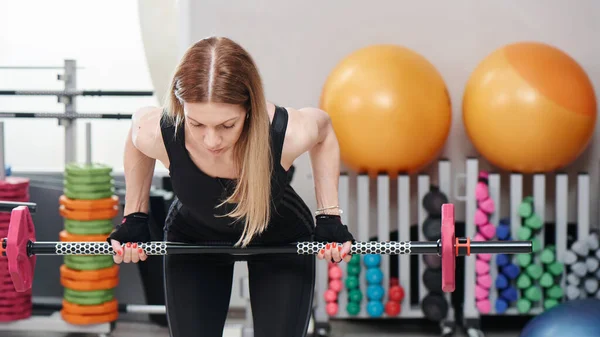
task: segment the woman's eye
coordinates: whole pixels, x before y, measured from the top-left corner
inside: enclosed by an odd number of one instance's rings
[[[233,128],[235,125],[235,124],[231,125],[224,125],[224,128],[229,129]]]

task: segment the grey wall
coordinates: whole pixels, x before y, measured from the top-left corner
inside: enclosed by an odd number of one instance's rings
[[[379,0],[285,1],[263,0],[227,2],[214,0],[197,1],[181,0],[179,4],[183,30],[179,33],[188,40],[181,50],[197,40],[210,35],[228,36],[241,44],[254,56],[262,74],[268,98],[278,104],[296,107],[317,106],[322,86],[329,73],[342,58],[358,48],[377,43],[393,43],[406,46],[420,53],[436,66],[445,80],[453,103],[453,120],[450,134],[441,156],[451,159],[453,174],[465,172],[465,157],[477,155],[462,127],[461,106],[464,87],[471,72],[484,57],[499,47],[516,41],[533,40],[553,44],[575,58],[587,72],[600,96],[600,44],[596,43],[600,25],[600,2],[592,0],[569,1],[553,0],[495,0],[483,1],[471,0],[437,1]],[[575,175],[578,171],[589,171],[592,178],[592,205],[597,204],[598,196],[600,147],[595,145],[600,131],[596,131],[592,144],[580,158],[566,169],[570,177],[569,220],[575,221],[576,202]],[[312,208],[316,206],[308,156],[303,156],[296,163],[298,177],[293,185]],[[553,191],[553,175],[549,176],[546,220],[554,220]],[[452,198],[456,205],[458,219],[464,219],[464,203]],[[426,173],[430,173],[435,184],[437,177],[434,164]],[[598,224],[598,213],[593,211],[591,224]],[[502,210],[508,210],[508,200],[504,199]],[[416,221],[416,211],[413,212],[412,224]],[[506,185],[503,195],[508,196],[508,190]],[[525,194],[532,189],[525,185]],[[525,178],[526,184],[530,184],[530,178]],[[416,209],[416,200],[411,207]]]

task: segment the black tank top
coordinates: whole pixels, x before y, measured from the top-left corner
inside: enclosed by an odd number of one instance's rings
[[[221,216],[231,211],[235,205],[228,204],[215,208],[233,191],[235,180],[231,179],[211,177],[197,167],[191,158],[185,146],[184,122],[177,130],[177,135],[175,135],[175,127],[165,115],[161,119],[161,132],[170,163],[169,171],[172,187],[176,197],[172,205],[165,229],[171,232],[181,241],[187,242],[202,241],[221,241],[236,242],[243,231],[243,222]],[[252,241],[262,243],[279,243],[292,242],[301,238],[305,239],[311,236],[314,222],[309,208],[289,184],[288,172],[281,165],[281,157],[288,119],[288,113],[285,108],[276,107],[270,130],[270,140],[273,159],[273,172],[271,178],[271,219],[265,232]]]

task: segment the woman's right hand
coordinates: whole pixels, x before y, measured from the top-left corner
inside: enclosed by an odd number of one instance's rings
[[[114,262],[118,264],[123,263],[136,263],[140,261],[145,261],[147,257],[146,253],[137,244],[150,241],[149,220],[148,214],[140,212],[136,212],[125,216],[122,221],[109,236],[107,241],[112,247],[115,253],[113,257]]]
[[[119,264],[122,263],[136,263],[140,261],[144,261],[147,259],[147,255],[145,253],[142,248],[139,247],[137,243],[129,243],[121,244],[115,240],[111,240],[111,244],[113,249],[116,253],[113,257],[115,263]]]

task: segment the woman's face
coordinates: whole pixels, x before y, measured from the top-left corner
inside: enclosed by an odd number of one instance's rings
[[[237,105],[221,103],[184,103],[185,122],[188,127],[190,136],[196,144],[201,144],[200,149],[204,150],[208,155],[215,156],[220,156],[232,150],[240,137],[246,120],[246,112],[243,106]]]

